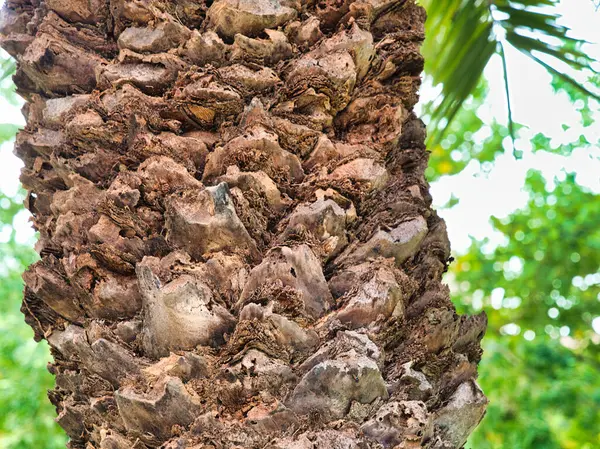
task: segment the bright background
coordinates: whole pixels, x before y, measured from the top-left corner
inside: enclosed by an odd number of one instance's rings
[[[460,312],[470,313],[486,310],[491,323],[484,344],[485,354],[480,369],[480,382],[491,401],[487,416],[469,442],[467,448],[556,449],[593,449],[600,445],[600,257],[600,105],[559,80],[509,46],[506,51],[513,116],[519,127],[516,147],[524,156],[516,160],[506,126],[506,97],[500,57],[494,55],[485,70],[485,76],[439,145],[433,145],[429,175],[434,203],[447,222],[455,259],[447,278]],[[18,274],[36,257],[31,249],[34,236],[21,205],[22,196],[17,179],[21,162],[12,155],[14,126],[0,125],[0,190],[0,448],[12,449],[55,448],[64,447],[64,434],[52,423],[55,412],[44,396],[54,382],[44,367],[49,359],[47,344],[35,344],[19,310],[22,285]],[[591,0],[564,0],[556,7],[575,36],[592,42],[584,46],[586,53],[600,60],[600,16]],[[0,124],[23,125],[18,102],[8,79],[0,83]],[[440,92],[426,80],[422,92],[423,105],[435,100]],[[584,72],[571,74],[586,85],[600,88],[600,78]]]

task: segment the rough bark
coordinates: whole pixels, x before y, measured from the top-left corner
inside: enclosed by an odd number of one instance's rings
[[[25,273],[26,287],[22,309],[38,340],[45,337],[52,347],[56,388],[49,394],[73,448],[125,449],[130,448],[460,448],[484,414],[486,400],[475,381],[486,317],[458,317],[441,278],[451,256],[444,223],[433,211],[424,174],[427,162],[424,124],[413,114],[423,61],[418,49],[424,37],[424,11],[410,0],[220,0],[200,2],[188,0],[7,0],[2,13],[2,45],[18,60],[17,87],[26,101],[27,126],[17,137],[16,152],[25,164],[21,179],[29,192],[26,203],[40,236],[37,248],[42,258]]]

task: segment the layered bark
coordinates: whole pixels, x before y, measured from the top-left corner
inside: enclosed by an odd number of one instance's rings
[[[311,1],[281,0],[219,0],[206,2],[146,0],[7,0],[2,13],[2,46],[18,59],[17,86],[26,101],[27,126],[17,137],[16,152],[25,164],[21,179],[28,191],[27,204],[38,232],[41,260],[27,270],[23,311],[38,340],[46,337],[52,348],[57,387],[49,394],[73,448],[439,448],[460,448],[483,414],[487,402],[475,380],[486,316],[458,317],[441,280],[450,256],[444,223],[432,210],[424,173],[427,162],[424,124],[413,114],[423,61],[418,49],[423,37],[424,11],[410,0]]]

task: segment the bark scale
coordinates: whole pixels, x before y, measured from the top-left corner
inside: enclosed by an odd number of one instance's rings
[[[486,317],[458,317],[441,280],[451,254],[444,224],[432,209],[424,172],[427,162],[424,124],[413,114],[423,63],[419,48],[424,36],[424,11],[410,0],[209,0],[7,0],[1,14],[2,46],[18,60],[17,86],[26,104],[27,127],[17,137],[16,152],[25,164],[21,179],[29,194],[26,202],[40,236],[37,248],[42,259],[28,269],[22,309],[38,340],[46,337],[52,348],[57,387],[49,394],[73,448],[125,449],[130,448],[460,448],[482,417],[487,401],[475,381]]]

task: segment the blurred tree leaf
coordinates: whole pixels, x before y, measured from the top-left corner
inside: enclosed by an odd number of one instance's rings
[[[575,88],[570,84],[564,83],[562,79],[557,76],[553,77],[552,86],[556,93],[565,93],[569,98],[579,113],[581,118],[581,122],[584,127],[589,127],[598,120],[594,118],[600,111],[600,104],[597,99],[595,99]],[[595,74],[588,78],[588,84],[594,88],[600,90],[600,74]]]
[[[14,137],[19,128],[17,125],[7,124],[0,124],[0,143],[2,143],[11,139]]]
[[[489,336],[484,339],[484,357],[480,367],[480,381],[490,401],[486,415],[482,423],[469,440],[466,449],[594,449],[600,446],[600,435],[596,424],[600,421],[600,382],[598,378],[598,354],[588,355],[584,362],[581,352],[568,349],[555,340],[544,336],[528,341],[520,337],[501,337]]]
[[[2,97],[12,105],[17,105],[21,102],[16,94],[16,89],[12,81],[11,76],[15,73],[16,67],[15,61],[11,58],[8,55],[4,50],[0,49],[0,97]]]

